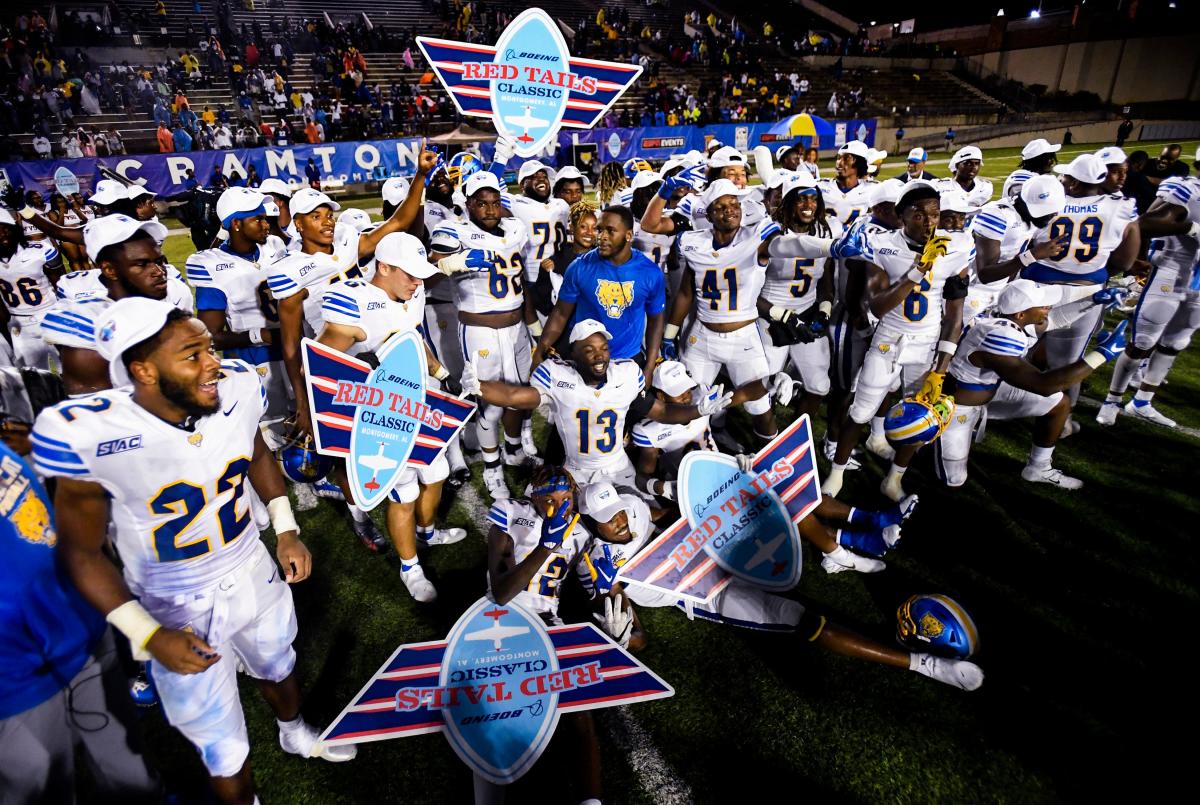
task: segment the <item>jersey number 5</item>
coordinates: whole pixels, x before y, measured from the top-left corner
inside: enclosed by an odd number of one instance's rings
[[[202,512],[209,500],[205,488],[187,481],[177,481],[164,487],[149,501],[148,506],[153,515],[176,515],[154,529],[152,533],[156,553],[160,562],[184,561],[207,555],[213,548],[211,536],[205,536],[181,545],[177,541],[180,534],[191,525]],[[218,511],[218,522],[222,545],[228,544],[243,534],[250,522],[249,508],[238,514],[237,505],[242,496],[250,462],[245,456],[231,461],[216,482],[215,497],[227,491],[233,492],[229,499]]]

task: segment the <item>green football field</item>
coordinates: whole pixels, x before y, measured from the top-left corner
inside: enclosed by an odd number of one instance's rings
[[[596,714],[603,755],[606,802],[1091,802],[1179,793],[1193,739],[1187,739],[1197,708],[1189,646],[1198,621],[1195,480],[1196,431],[1172,431],[1122,416],[1111,430],[1095,425],[1093,402],[1106,393],[1107,369],[1085,383],[1079,433],[1059,443],[1054,464],[1086,482],[1076,493],[1027,484],[1018,477],[1031,441],[1027,422],[991,423],[985,442],[974,447],[967,486],[951,492],[937,483],[928,455],[920,456],[904,482],[922,501],[883,573],[825,575],[811,549],[795,597],[832,619],[887,642],[893,641],[895,607],[914,592],[942,592],[958,598],[974,616],[983,639],[979,662],[988,676],[981,690],[968,694],[913,674],[828,655],[795,638],[689,620],[678,610],[640,610],[651,643],[640,658],[675,688],[674,698]],[[328,724],[400,643],[441,639],[463,610],[486,591],[483,514],[488,500],[477,464],[472,484],[450,501],[446,524],[467,528],[467,541],[431,550],[422,560],[441,597],[432,607],[415,604],[403,588],[395,556],[368,555],[330,503],[298,516],[315,563],[313,577],[293,589],[301,627],[296,646],[308,720]],[[264,803],[469,802],[470,776],[440,734],[363,745],[355,762],[337,765],[281,754],[272,715],[247,679],[242,684],[256,779]],[[144,716],[152,758],[186,802],[205,802],[203,769],[193,750],[153,709]],[[569,778],[569,752],[553,744],[536,767],[508,794],[510,803],[577,803]],[[1200,364],[1193,351],[1182,355],[1155,405],[1190,429],[1200,428],[1192,403],[1200,398]],[[884,464],[868,455],[863,471],[849,474],[842,500],[875,507]],[[1014,166],[1009,152],[986,152],[984,173],[1001,178]],[[177,236],[168,242],[168,255],[179,266],[188,250]],[[732,429],[745,437],[749,423],[735,412]],[[793,420],[789,409],[778,408],[782,426]],[[514,491],[522,479],[510,469]]]

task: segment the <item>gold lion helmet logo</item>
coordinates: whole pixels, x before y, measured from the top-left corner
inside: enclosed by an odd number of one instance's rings
[[[621,282],[599,279],[596,291],[596,297],[608,317],[614,319],[619,318],[632,302],[634,281],[625,281]]]
[[[890,349],[892,345],[884,343],[879,345],[879,349],[881,353],[887,353]]]
[[[482,349],[477,352],[481,358],[487,358],[490,353],[490,351],[486,349]]]
[[[203,439],[203,434],[199,433],[194,433],[188,436],[187,440],[189,444],[195,446],[199,446]]]
[[[257,374],[261,377],[267,377],[269,371],[269,367],[264,365],[265,366],[257,366],[256,369]]]
[[[920,618],[919,627],[919,634],[929,638],[934,639],[940,636],[944,630],[944,624],[931,614],[927,613]]]
[[[10,520],[22,538],[32,543],[53,546],[57,543],[56,534],[52,526],[47,508],[40,498],[30,490],[25,495],[24,499],[10,515]]]

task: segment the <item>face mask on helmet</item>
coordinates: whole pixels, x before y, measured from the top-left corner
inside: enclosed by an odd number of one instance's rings
[[[980,640],[977,628],[972,618],[960,604],[947,596],[935,594],[919,594],[911,597],[900,606],[897,612],[897,639],[900,644],[911,650],[966,660],[979,650]]]
[[[921,445],[935,441],[949,424],[954,412],[954,401],[952,396],[944,396],[932,404],[916,399],[904,399],[889,410],[885,420],[885,436],[894,445]]]
[[[285,477],[296,483],[314,483],[326,477],[333,468],[334,462],[331,457],[320,454],[316,449],[313,440],[307,436],[300,437],[296,436],[278,450],[277,454],[281,470]]]

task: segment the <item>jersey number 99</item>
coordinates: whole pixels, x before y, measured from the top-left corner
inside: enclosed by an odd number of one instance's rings
[[[1089,216],[1076,224],[1072,218],[1060,217],[1051,223],[1049,231],[1049,240],[1054,241],[1062,239],[1066,242],[1065,246],[1054,254],[1050,259],[1055,260],[1063,260],[1070,254],[1077,263],[1089,262],[1098,255],[1103,223],[1099,217]],[[1072,251],[1072,243],[1075,247]]]

